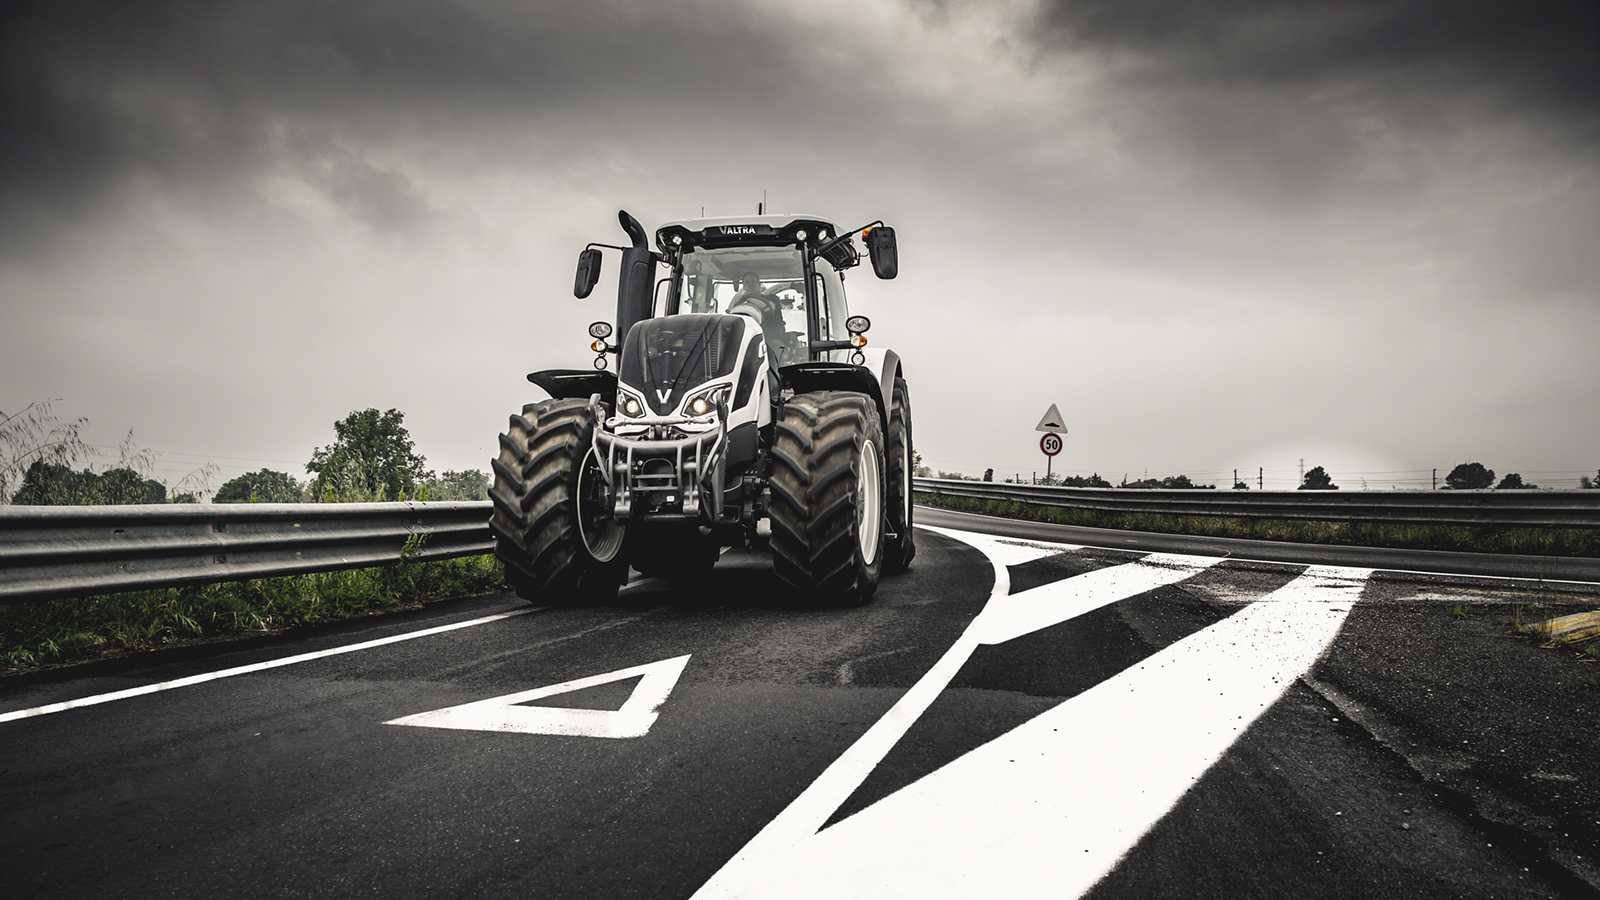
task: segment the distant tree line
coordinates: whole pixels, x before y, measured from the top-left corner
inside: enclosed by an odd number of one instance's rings
[[[478,470],[430,472],[403,425],[403,414],[394,408],[384,412],[371,408],[353,412],[334,424],[334,442],[314,450],[305,470],[312,477],[304,483],[285,472],[263,469],[230,479],[215,492],[214,502],[345,502],[398,500],[486,500],[491,477]],[[205,485],[218,468],[210,463],[180,480],[172,490],[149,475],[156,454],[133,446],[131,433],[120,449],[119,465],[100,471],[78,465],[98,452],[79,437],[88,420],[81,418],[64,424],[51,413],[50,401],[40,401],[11,416],[0,411],[0,501],[21,505],[111,505],[199,501],[208,491]]]
[[[216,502],[374,502],[390,500],[472,501],[486,500],[491,478],[479,470],[447,470],[440,476],[425,468],[426,458],[418,454],[403,422],[404,414],[395,408],[383,412],[370,408],[353,412],[334,424],[335,440],[327,446],[315,448],[304,470],[313,477],[303,484],[288,474],[265,469],[230,480],[217,491]]]
[[[1090,476],[1068,475],[1051,475],[1044,478],[1020,476],[1005,479],[1005,483],[1059,485],[1063,486],[1138,489],[1215,489],[1216,485],[1195,483],[1186,475],[1142,479],[1131,481],[1124,475],[1120,484],[1114,486],[1096,473]],[[1538,485],[1526,482],[1519,473],[1508,473],[1496,484],[1494,471],[1475,461],[1455,466],[1444,479],[1445,489],[1472,490],[1491,488],[1498,490],[1537,489]],[[1340,490],[1330,473],[1322,466],[1316,466],[1304,472],[1298,490]],[[1578,486],[1583,489],[1600,489],[1600,472],[1595,477],[1581,476]],[[938,471],[937,478],[959,480],[980,480],[959,472]],[[920,466],[920,454],[917,477],[929,477],[933,474],[928,468]],[[1250,490],[1250,484],[1244,481],[1235,481],[1234,490]],[[994,469],[985,470],[982,481],[994,481]]]

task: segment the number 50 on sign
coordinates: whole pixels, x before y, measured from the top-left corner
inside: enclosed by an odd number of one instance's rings
[[[1062,439],[1058,434],[1052,433],[1045,433],[1040,440],[1040,449],[1046,456],[1053,457],[1061,452],[1063,445]]]

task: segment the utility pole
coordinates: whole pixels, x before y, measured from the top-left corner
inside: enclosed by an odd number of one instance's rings
[[[1437,490],[1437,468],[1432,469],[1433,483],[1433,490]]]
[[[1237,489],[1237,485],[1239,484],[1236,467],[1233,471],[1233,479],[1234,483],[1233,485],[1233,489]]]
[[[1304,458],[1300,458],[1299,463],[1299,484],[1302,485],[1304,484],[1305,471],[1304,466]]]
[[[1262,468],[1258,468],[1258,489],[1264,489],[1264,467]]]

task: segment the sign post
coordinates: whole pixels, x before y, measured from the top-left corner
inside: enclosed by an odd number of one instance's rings
[[[1052,481],[1051,469],[1054,456],[1060,453],[1063,447],[1061,435],[1067,432],[1062,416],[1056,404],[1052,403],[1044,416],[1036,427],[1036,431],[1045,432],[1040,440],[1040,448],[1047,458],[1047,485]]]

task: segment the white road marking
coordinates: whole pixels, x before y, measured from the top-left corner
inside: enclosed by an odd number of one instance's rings
[[[779,849],[753,866],[745,890],[763,897],[939,898],[1048,895],[1075,898],[1090,889],[1169,810],[1332,641],[1371,572],[1315,566],[1293,582],[1214,626],[1192,635],[809,839]]]
[[[492,622],[537,611],[538,606],[520,610],[329,649],[192,676],[43,706],[0,714],[0,723],[140,696],[239,675],[247,674],[433,635]]]
[[[979,644],[999,635],[1027,633],[1023,625],[1043,628],[1107,604],[1190,576],[1221,559],[1162,556],[1149,567],[1137,562],[1098,572],[1135,567],[1133,577],[1105,577],[1083,581],[1099,573],[1076,576],[1009,597],[1010,584],[1005,552],[991,553],[993,537],[918,525],[967,543],[985,552],[994,570],[995,582],[986,607],[938,661],[893,707],[743,848],[695,894],[695,898],[758,896],[774,889],[767,876],[775,862],[789,857],[813,839],[824,823],[859,786],[941,692]],[[1045,613],[1046,605],[1032,603],[1031,595],[1053,588],[1055,614]],[[1085,597],[1070,597],[1074,584],[1085,586]],[[1040,556],[1056,552],[1043,546]]]
[[[916,526],[953,537],[982,551],[991,561],[1007,566],[1017,565],[1064,552],[1081,549],[1079,545],[1064,544],[1052,542],[954,531],[932,526]]]
[[[388,721],[383,724],[453,729],[612,738],[643,737],[658,718],[658,710],[677,682],[691,655],[678,657],[502,696],[421,713]],[[634,677],[644,675],[623,705],[616,711],[517,705],[523,703]]]
[[[1152,554],[1136,561],[1100,569],[1047,584],[1012,595],[992,599],[970,627],[980,644],[998,644],[1092,611],[1108,604],[1193,576],[1222,559],[1168,554]]]

